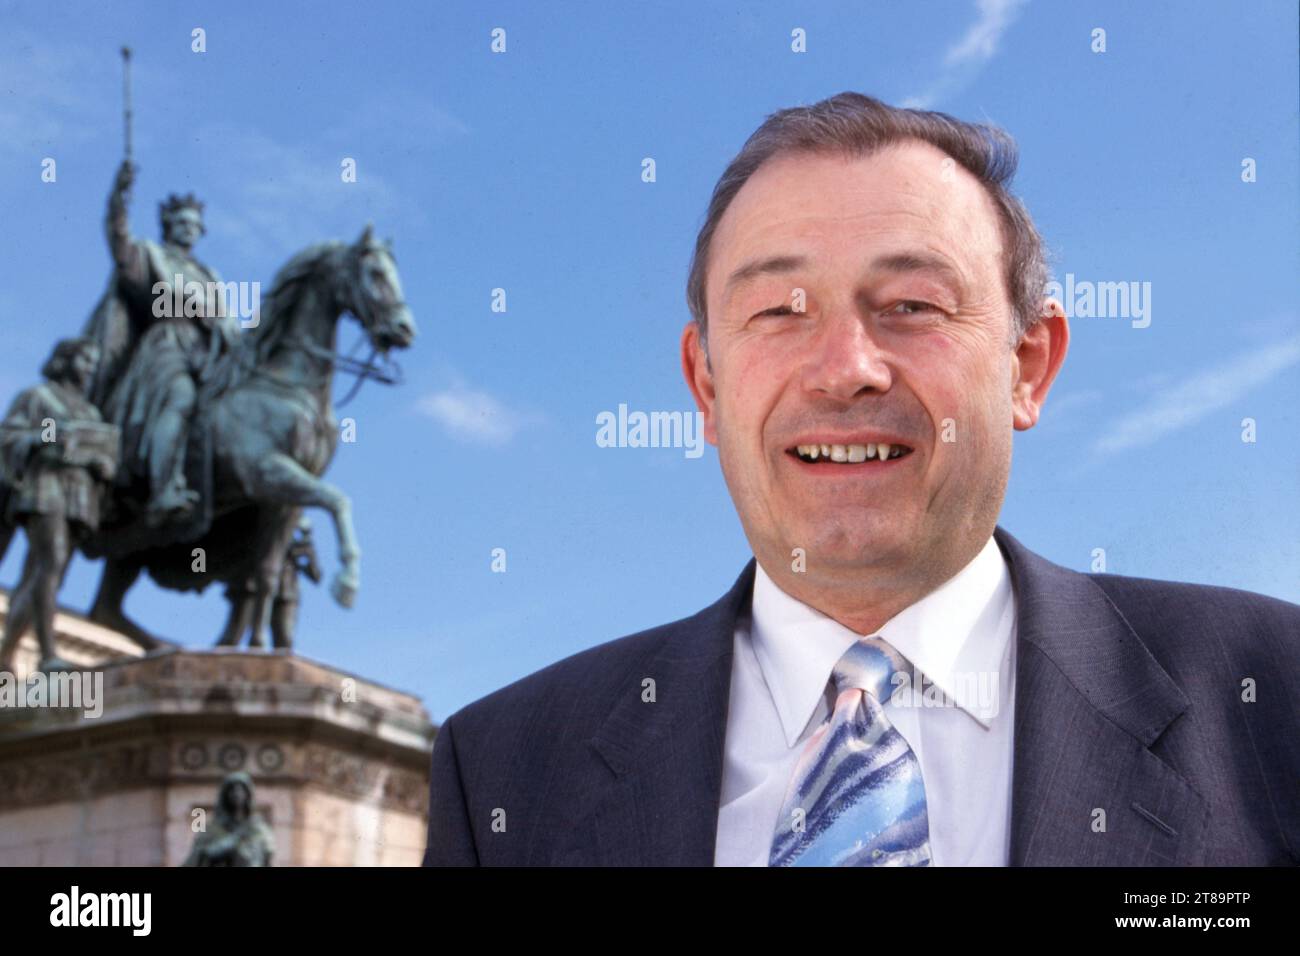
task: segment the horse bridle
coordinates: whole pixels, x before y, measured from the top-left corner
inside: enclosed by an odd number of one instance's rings
[[[341,408],[355,396],[364,382],[373,379],[381,384],[390,385],[402,384],[403,375],[400,365],[385,354],[378,365],[374,361],[379,349],[372,345],[370,356],[364,362],[352,356],[365,337],[359,338],[350,351],[346,355],[322,347],[300,336],[295,336],[290,339],[311,355],[328,363],[337,371],[355,376],[355,381],[344,398],[335,403],[335,408]]]
[[[374,362],[380,348],[372,344],[371,353],[364,361],[353,357],[358,347],[369,335],[376,322],[368,310],[360,309],[352,293],[355,283],[347,283],[345,295],[338,297],[345,300],[342,310],[355,316],[362,327],[363,333],[346,355],[321,346],[296,332],[285,337],[286,342],[297,346],[300,350],[325,363],[334,370],[355,376],[355,380],[348,393],[333,406],[339,409],[355,396],[364,382],[372,379],[384,385],[402,384],[403,376],[401,366],[385,352],[380,362]],[[248,374],[261,377],[286,387],[295,385],[254,365],[246,368]],[[325,383],[330,375],[328,371],[316,382],[306,386],[313,389]],[[406,302],[399,300],[389,306],[394,310],[406,307]]]
[[[354,375],[354,384],[345,396],[334,407],[341,407],[353,398],[366,380],[371,379],[386,385],[400,384],[402,380],[401,366],[384,351],[380,364],[376,364],[375,359],[379,352],[378,346],[372,345],[370,354],[366,360],[360,361],[352,356],[363,339],[358,339],[351,350],[345,355],[330,351],[305,340],[300,340],[307,351],[314,356],[330,363],[338,371]],[[346,285],[346,311],[351,312],[359,321],[365,337],[369,338],[376,324],[375,317],[369,308],[360,308],[355,291],[360,283],[353,282]],[[407,306],[403,299],[390,303],[385,303],[388,310],[394,312]],[[363,253],[357,256],[358,262],[364,257]]]

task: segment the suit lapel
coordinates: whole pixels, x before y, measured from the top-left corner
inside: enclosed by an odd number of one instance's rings
[[[1099,586],[1086,576],[1055,565],[1032,553],[999,527],[994,534],[1009,562],[1017,604],[1017,627],[1011,865],[1185,865],[1198,863],[1203,855],[1207,811],[1202,797],[1148,748],[1190,704]]]
[[[998,526],[994,535],[1007,559],[1017,602],[1011,865],[1188,865],[1203,860],[1207,809],[1201,796],[1148,748],[1190,704],[1100,588],[1086,576],[1045,561]],[[589,744],[600,763],[600,775],[571,815],[570,837],[555,860],[570,865],[713,865],[737,615],[748,610],[755,568],[751,559],[727,595],[691,619],[666,627],[663,642],[640,673],[628,675],[628,688]],[[654,702],[643,699],[646,679],[654,681]]]
[[[627,688],[590,744],[602,763],[602,774],[573,816],[572,839],[557,861],[570,865],[638,865],[712,866],[720,795],[736,616],[749,608],[755,565],[751,559],[727,595],[693,617],[665,628],[666,638],[641,671],[627,676]],[[646,681],[653,681],[654,702],[646,700]]]

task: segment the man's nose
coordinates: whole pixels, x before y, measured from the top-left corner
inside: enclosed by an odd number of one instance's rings
[[[851,400],[864,390],[887,391],[892,383],[892,373],[885,359],[885,353],[873,339],[866,320],[852,309],[845,309],[824,317],[803,368],[803,385],[806,390],[820,392],[843,401]]]

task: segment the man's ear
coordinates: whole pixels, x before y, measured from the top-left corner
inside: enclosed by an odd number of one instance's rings
[[[1016,348],[1013,364],[1012,398],[1014,427],[1018,430],[1027,430],[1036,424],[1050,388],[1066,357],[1070,335],[1067,318],[1060,302],[1054,298],[1049,297],[1044,299],[1039,319],[1022,337]]]
[[[704,423],[703,436],[711,445],[717,445],[715,410],[716,397],[712,373],[697,323],[690,319],[684,328],[681,343],[681,357],[684,376],[703,418]]]

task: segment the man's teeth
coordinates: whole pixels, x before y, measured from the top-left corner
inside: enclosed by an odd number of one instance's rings
[[[906,452],[903,446],[880,443],[869,443],[864,445],[860,444],[841,445],[835,444],[816,444],[796,446],[797,455],[805,460],[814,461],[824,458],[836,462],[857,463],[872,459],[883,460],[899,457]]]

